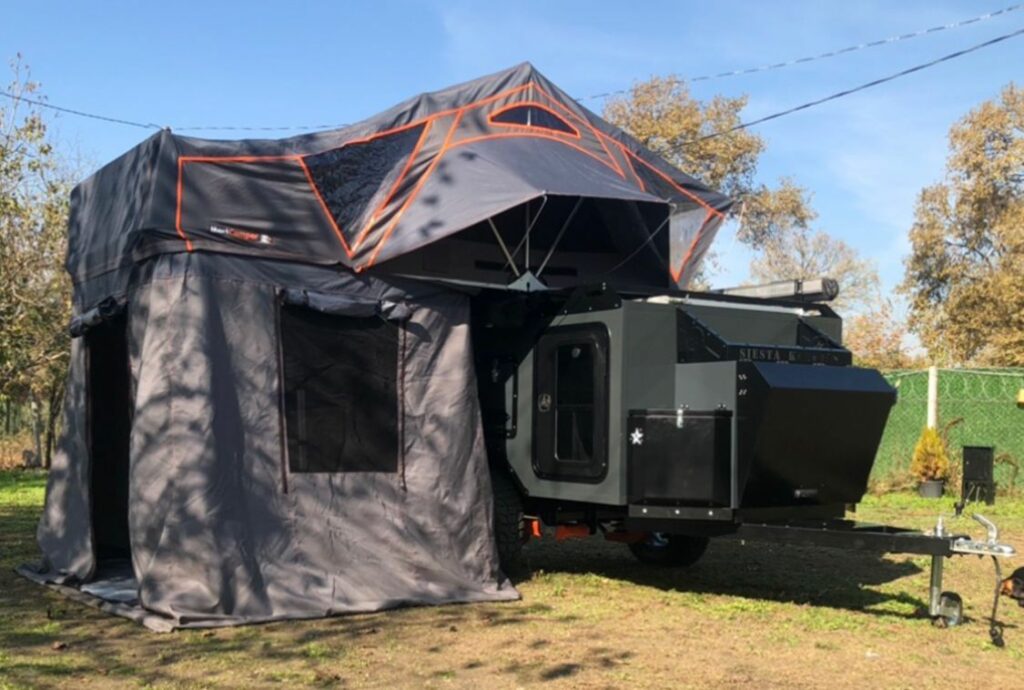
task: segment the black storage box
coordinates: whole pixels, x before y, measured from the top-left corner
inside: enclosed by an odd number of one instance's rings
[[[630,503],[697,506],[728,506],[730,502],[730,475],[732,410],[709,411],[637,410],[630,412],[626,431],[627,437],[628,492]]]
[[[993,505],[995,501],[994,460],[994,447],[963,446],[963,469],[962,500],[967,501],[982,501],[988,505]]]

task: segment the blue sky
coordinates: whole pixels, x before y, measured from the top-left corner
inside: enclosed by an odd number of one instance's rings
[[[411,96],[529,60],[571,94],[582,96],[627,87],[638,79],[671,73],[692,76],[770,63],[964,19],[1012,4],[1012,0],[973,2],[554,2],[491,3],[410,1],[352,2],[290,2],[60,3],[39,0],[8,4],[0,31],[0,57],[21,52],[52,103],[129,119],[181,127],[193,125],[291,125],[352,122]],[[765,183],[787,175],[811,191],[820,228],[837,235],[876,262],[887,290],[900,281],[915,198],[921,187],[942,177],[949,125],[1012,80],[1024,81],[1024,36],[869,91],[756,127],[768,144],[758,174]],[[749,94],[745,119],[752,119],[917,64],[1024,26],[1024,10],[966,27],[772,72],[694,83],[696,97]],[[101,165],[149,135],[146,131],[62,115],[52,121],[62,140],[88,160]],[[717,242],[724,269],[714,282],[724,286],[744,279],[748,257],[726,230]],[[600,100],[583,102],[599,112]]]

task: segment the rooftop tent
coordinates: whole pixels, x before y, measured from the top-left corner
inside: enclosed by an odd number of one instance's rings
[[[527,269],[556,286],[604,280],[654,289],[688,284],[731,202],[664,162],[626,134],[576,103],[527,63],[510,70],[415,98],[348,128],[279,140],[207,141],[162,131],[101,170],[75,191],[68,269],[81,281],[154,255],[175,252],[218,252],[347,267],[359,272],[372,268],[405,275],[506,285]]]
[[[505,600],[519,596],[498,568],[491,517],[492,499],[470,334],[471,285],[539,289],[605,281],[654,291],[689,281],[730,204],[575,103],[528,64],[415,99],[345,129],[279,140],[207,141],[160,132],[95,173],[73,191],[67,267],[73,278],[75,315],[64,419],[38,532],[43,561],[20,572],[161,630],[371,611],[405,604]]]

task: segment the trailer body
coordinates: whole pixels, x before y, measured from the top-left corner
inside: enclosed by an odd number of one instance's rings
[[[1015,555],[1013,547],[999,542],[997,528],[979,514],[974,517],[989,530],[984,541],[946,531],[941,516],[933,532],[857,523],[845,516],[863,498],[877,449],[897,393],[876,370],[853,366],[851,353],[842,346],[842,320],[828,305],[798,299],[777,299],[748,294],[678,292],[657,296],[620,294],[603,286],[560,292],[478,294],[473,323],[479,393],[496,500],[495,532],[504,565],[521,556],[520,545],[546,523],[560,536],[584,536],[601,532],[606,538],[627,543],[641,562],[684,566],[698,561],[711,537],[727,537],[880,552],[924,554],[932,557],[928,614],[945,626],[962,621],[962,602],[957,594],[942,591],[943,559],[958,554],[991,555],[1000,578],[998,559]],[[997,587],[990,631],[994,643],[1002,644],[1001,627],[996,623]]]
[[[850,353],[841,347],[841,320],[826,306],[756,300],[716,301],[708,296],[667,298],[661,300],[625,299],[605,291],[594,291],[523,318],[543,321],[542,327],[518,327],[536,335],[516,359],[516,336],[496,325],[484,342],[492,364],[482,378],[501,391],[482,394],[492,450],[503,460],[530,501],[552,505],[591,506],[597,513],[619,513],[633,521],[679,519],[675,531],[698,531],[761,517],[843,517],[846,506],[862,499],[879,440],[897,393],[877,371],[850,366]]]

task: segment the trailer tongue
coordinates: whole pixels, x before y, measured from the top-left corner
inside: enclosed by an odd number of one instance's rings
[[[960,597],[942,590],[943,559],[956,555],[990,556],[995,560],[1015,554],[986,519],[976,516],[990,531],[984,542],[946,533],[941,520],[932,533],[846,521],[846,508],[862,499],[881,436],[897,393],[876,370],[853,367],[851,353],[841,345],[841,319],[826,305],[806,300],[835,294],[824,286],[797,283],[791,299],[768,299],[748,294],[678,292],[652,297],[619,295],[603,286],[566,292],[480,295],[474,317],[474,337],[486,439],[499,503],[496,525],[504,566],[515,569],[522,540],[542,522],[558,527],[560,535],[604,533],[611,539],[627,542],[640,561],[685,566],[698,560],[711,537],[733,537],[868,551],[921,554],[933,557],[929,614],[943,625],[955,625],[963,618]],[[993,606],[992,640],[1002,641]],[[524,528],[524,519],[534,519],[532,530]]]
[[[994,645],[1003,646],[1002,629],[997,620],[999,598],[1003,580],[999,559],[1017,555],[1014,547],[999,542],[997,526],[982,515],[976,513],[973,518],[987,528],[987,537],[984,541],[972,539],[965,535],[947,533],[941,516],[933,532],[925,533],[915,530],[860,523],[848,520],[798,521],[767,523],[743,523],[733,534],[739,539],[768,541],[807,546],[818,546],[874,552],[927,555],[931,557],[931,575],[929,593],[929,614],[937,624],[946,627],[958,625],[963,620],[963,605],[960,596],[953,592],[942,591],[944,558],[960,555],[991,556],[995,571],[995,586],[993,604],[990,620],[990,635]]]

